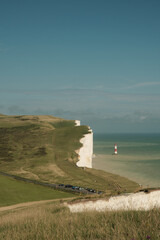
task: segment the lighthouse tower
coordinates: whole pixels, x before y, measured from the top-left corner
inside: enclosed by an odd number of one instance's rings
[[[114,154],[117,155],[117,144],[115,144],[114,147]]]

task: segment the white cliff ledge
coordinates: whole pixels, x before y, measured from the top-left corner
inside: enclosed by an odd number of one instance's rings
[[[147,211],[153,209],[159,209],[160,207],[160,191],[154,191],[148,194],[139,192],[140,193],[134,193],[127,196],[121,196],[111,197],[110,199],[106,200],[89,201],[72,204],[68,204],[68,206],[71,212],[75,212],[92,211],[119,211],[138,210],[136,211],[142,210]]]
[[[84,135],[84,137],[80,139],[80,143],[81,142],[83,146],[78,150],[75,152],[78,153],[78,157],[79,161],[75,164],[79,167],[85,167],[92,168],[92,164],[93,150],[93,133],[91,129],[90,130],[90,126],[89,128],[90,132],[89,133]],[[80,126],[80,121],[76,120],[75,122],[77,126]]]

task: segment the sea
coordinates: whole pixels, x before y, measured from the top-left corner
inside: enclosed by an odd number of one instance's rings
[[[94,134],[94,149],[93,168],[100,169],[105,171],[123,176],[136,182],[145,187],[160,187],[160,134]],[[114,155],[114,144],[117,144],[117,155]]]

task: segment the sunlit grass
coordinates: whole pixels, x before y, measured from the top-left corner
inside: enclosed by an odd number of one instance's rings
[[[99,212],[81,213],[71,214],[69,210],[58,203],[54,204],[50,204],[37,207],[32,207],[22,210],[17,210],[13,212],[1,214],[0,223],[0,239],[11,240],[9,239],[24,240],[52,240],[56,239],[61,240],[68,240],[73,239],[84,240],[94,240],[98,239],[107,240],[143,240],[147,239],[147,235],[152,240],[160,240],[160,210],[154,210],[145,212],[141,211],[111,212],[97,213]]]
[[[52,199],[57,199],[71,197],[76,196],[72,194],[65,192],[55,190],[45,187],[36,185],[31,183],[27,183],[19,181],[6,177],[0,175],[0,207],[15,204],[26,202],[43,200]]]

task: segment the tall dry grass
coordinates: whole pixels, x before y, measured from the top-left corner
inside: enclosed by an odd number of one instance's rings
[[[70,213],[68,209],[58,204],[47,204],[49,205],[35,207],[31,207],[27,209],[21,209],[11,212],[6,212],[0,215],[0,239],[7,240],[75,240],[94,240],[98,239],[107,240],[143,240],[147,239],[156,240],[160,239],[160,210],[155,210],[144,212],[129,211],[127,212],[108,212],[100,213],[96,212],[84,213],[78,213],[74,214]]]

